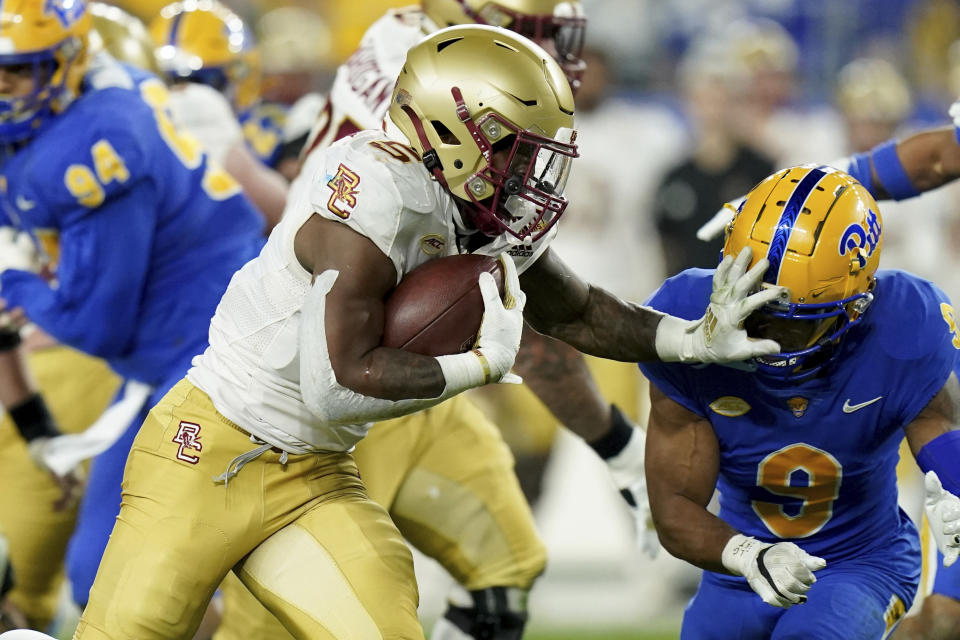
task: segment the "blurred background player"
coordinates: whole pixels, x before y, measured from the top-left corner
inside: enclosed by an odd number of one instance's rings
[[[84,457],[95,455],[78,523],[68,549],[68,571],[75,600],[83,605],[120,502],[120,477],[128,448],[154,393],[162,393],[172,376],[184,373],[194,352],[205,345],[207,321],[230,275],[261,247],[262,220],[239,193],[239,187],[221,170],[207,163],[195,140],[178,133],[165,111],[166,90],[158,80],[100,54],[90,61],[88,39],[92,18],[86,2],[39,4],[27,2],[6,6],[0,18],[0,31],[14,49],[0,56],[0,72],[7,83],[4,100],[8,117],[0,126],[7,154],[4,158],[4,260],[0,283],[3,299],[59,341],[102,358],[127,382],[99,428],[77,436],[63,436],[14,358],[3,358],[2,399],[7,407],[30,401],[29,420],[15,422],[41,462],[60,474]],[[53,284],[38,270],[51,268],[36,239],[50,229],[59,236],[59,252]],[[184,282],[190,282],[191,296],[180,295]],[[64,376],[83,375],[82,368],[65,372]],[[16,342],[16,333],[8,331],[8,342]]]
[[[68,541],[75,525],[81,487],[77,487],[76,499],[58,509],[53,505],[62,499],[62,490],[44,467],[32,459],[22,438],[18,436],[8,413],[0,427],[0,484],[6,489],[0,493],[0,522],[10,542],[9,563],[19,577],[7,600],[27,617],[22,623],[36,629],[47,629],[57,614],[64,574],[63,563]],[[121,382],[105,362],[68,347],[58,344],[41,330],[31,327],[19,349],[25,356],[27,366],[56,423],[63,433],[78,433],[91,426],[107,407]],[[120,50],[148,70],[152,64],[153,48],[143,24],[117,8],[95,3],[90,8],[97,34],[91,34],[90,50],[94,52],[104,49]],[[49,268],[54,273],[59,252],[55,231],[41,229],[37,234],[51,260]]]
[[[953,310],[944,294],[929,282],[900,271],[876,271],[882,249],[884,225],[872,196],[849,176],[832,168],[808,166],[784,170],[764,180],[750,193],[727,232],[726,254],[752,246],[771,260],[763,282],[787,287],[791,295],[755,312],[745,323],[752,336],[777,337],[784,352],[755,359],[753,370],[641,365],[650,377],[652,410],[648,443],[651,505],[661,538],[669,551],[708,570],[686,611],[680,638],[873,638],[887,636],[913,601],[921,569],[916,527],[896,504],[896,455],[904,433],[922,469],[957,479],[959,389],[954,372],[960,341]],[[710,272],[691,270],[667,281],[650,301],[656,308],[681,313],[697,280],[708,278]],[[716,484],[721,494],[719,517],[705,511]],[[950,480],[949,490],[960,493],[960,484]],[[709,295],[704,287],[694,300]]]
[[[177,123],[199,139],[205,150],[234,177],[267,220],[268,230],[277,223],[282,213],[286,190],[285,179],[272,168],[281,150],[286,108],[262,101],[262,82],[261,57],[252,33],[241,18],[217,0],[187,0],[164,6],[150,24],[150,32],[156,45],[156,57],[162,76],[171,85],[170,108]]]

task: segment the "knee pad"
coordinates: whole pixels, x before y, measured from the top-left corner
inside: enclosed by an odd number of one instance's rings
[[[526,607],[527,590],[507,587],[493,587],[469,592],[472,606],[464,606],[451,601],[443,619],[437,623],[431,638],[437,640],[521,640],[528,615]]]

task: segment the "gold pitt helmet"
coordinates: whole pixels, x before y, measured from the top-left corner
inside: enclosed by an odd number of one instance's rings
[[[488,26],[464,25],[438,31],[410,49],[394,89],[389,115],[423,159],[425,166],[458,201],[459,208],[484,235],[495,236],[506,233],[512,241],[533,241],[544,235],[562,214],[568,204],[563,194],[572,159],[577,156],[573,126],[574,104],[570,86],[555,60],[535,43],[512,32]]]
[[[765,256],[771,264],[764,276],[764,285],[782,286],[789,289],[789,299],[780,300],[751,315],[746,324],[749,334],[777,339],[785,351],[777,355],[755,359],[760,371],[798,380],[815,375],[831,352],[823,348],[834,344],[859,320],[870,305],[882,246],[882,222],[876,201],[863,186],[848,174],[827,166],[804,165],[779,171],[764,180],[750,192],[727,230],[723,254],[736,255],[746,247],[752,248],[754,264]]]
[[[575,93],[587,64],[582,59],[586,22],[579,0],[420,0],[424,13],[440,28],[457,25],[474,23],[507,28],[533,40],[550,51],[562,68]]]
[[[33,76],[33,90],[24,96],[0,95],[0,143],[9,144],[27,139],[47,120],[67,107],[78,94],[88,60],[87,40],[91,25],[90,14],[85,0],[6,0],[0,7],[0,65],[25,76]]]
[[[259,54],[255,47],[253,36],[241,18],[217,0],[183,0],[166,6],[150,24],[149,30],[157,47],[158,64],[170,82],[187,81],[206,84],[222,92],[239,112],[247,109],[260,98],[261,73]]]
[[[89,46],[92,53],[102,50],[106,51],[117,60],[154,73],[159,73],[159,68],[156,61],[154,44],[143,22],[118,7],[99,2],[90,2],[89,9],[94,23],[89,38]]]

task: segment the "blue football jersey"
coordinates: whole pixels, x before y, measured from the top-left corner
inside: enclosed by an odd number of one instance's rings
[[[10,270],[2,275],[3,296],[10,305],[23,307],[31,320],[64,343],[103,358],[121,375],[153,384],[167,378],[174,367],[186,367],[191,356],[205,349],[209,321],[232,274],[258,253],[262,243],[263,221],[229,175],[208,163],[196,140],[175,130],[166,111],[166,89],[159,80],[143,72],[134,72],[115,64],[105,74],[99,69],[97,79],[61,114],[50,120],[28,143],[0,163],[0,222],[30,231],[39,240],[55,235],[59,249],[54,282],[32,273]],[[116,81],[102,82],[107,75]]]
[[[663,363],[640,364],[644,373],[665,395],[712,423],[720,448],[720,517],[741,532],[769,542],[792,540],[808,552],[831,561],[884,545],[899,536],[917,536],[901,524],[897,503],[896,468],[903,427],[910,423],[943,386],[955,365],[960,341],[947,298],[934,284],[901,271],[878,271],[874,301],[859,324],[851,329],[842,342],[833,362],[815,379],[791,383],[728,366]],[[686,319],[700,318],[709,299],[713,270],[688,270],[666,281],[648,302],[655,308]]]

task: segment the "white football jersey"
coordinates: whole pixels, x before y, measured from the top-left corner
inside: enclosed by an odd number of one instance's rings
[[[344,224],[370,239],[395,265],[398,282],[405,273],[434,258],[462,253],[463,229],[453,198],[435,181],[403,137],[371,129],[341,140],[326,150],[312,154],[290,190],[282,221],[273,231],[262,253],[234,275],[211,323],[209,348],[195,359],[187,377],[210,396],[219,412],[262,440],[296,454],[320,450],[350,450],[365,434],[370,424],[332,425],[323,423],[309,411],[301,396],[299,351],[301,310],[313,276],[296,259],[293,241],[298,230],[314,213]],[[512,246],[501,236],[474,252],[486,255],[511,254],[520,273],[542,255],[555,234],[556,227],[532,245]]]
[[[407,51],[436,28],[417,6],[390,10],[366,31],[357,50],[338,68],[335,79],[319,117],[313,127],[304,148],[307,152],[328,147],[336,140],[361,130],[379,128],[387,112],[394,85],[406,58]]]

